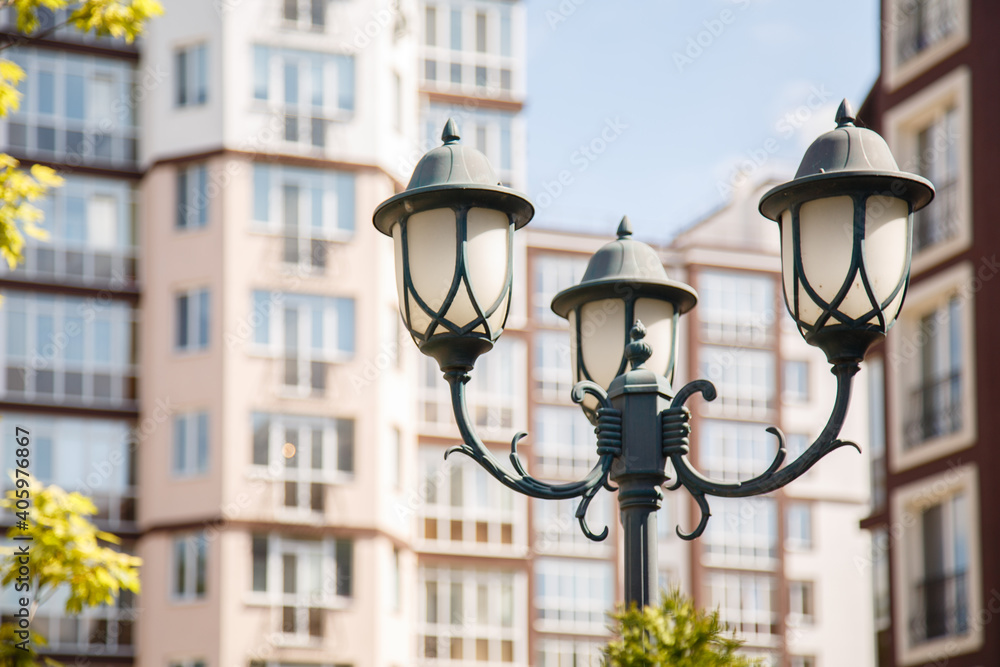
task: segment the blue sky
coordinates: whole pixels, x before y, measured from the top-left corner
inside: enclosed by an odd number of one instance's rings
[[[622,214],[628,214],[640,239],[667,242],[675,233],[724,203],[733,186],[773,176],[786,179],[794,172],[805,148],[817,134],[832,128],[835,109],[845,96],[858,108],[878,74],[879,17],[877,0],[841,0],[836,3],[795,0],[665,0],[615,3],[598,0],[527,0],[527,119],[528,194],[538,209],[533,225],[612,234]]]

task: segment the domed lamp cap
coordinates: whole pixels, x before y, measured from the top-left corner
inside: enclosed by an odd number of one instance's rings
[[[417,164],[405,190],[381,203],[376,209],[373,216],[374,225],[382,234],[391,235],[392,226],[405,217],[417,212],[464,203],[471,207],[482,207],[503,211],[513,216],[515,230],[528,223],[534,215],[534,208],[524,195],[501,184],[486,156],[474,148],[461,144],[457,126],[452,118],[446,122],[441,136],[443,144],[427,152]]]
[[[679,313],[684,313],[692,309],[698,300],[694,289],[684,283],[669,279],[660,259],[655,250],[647,244],[631,239],[632,227],[627,215],[622,220],[617,232],[617,239],[600,248],[592,257],[580,283],[563,290],[554,297],[550,308],[560,317],[567,318],[576,305],[606,298],[622,298],[627,294],[672,302]]]
[[[921,209],[934,198],[934,189],[930,181],[918,175],[902,171],[898,167],[886,142],[879,134],[869,129],[856,126],[855,113],[846,98],[841,104],[836,115],[837,127],[817,138],[807,150],[793,180],[773,188],[760,199],[759,210],[763,216],[779,222],[781,213],[797,203],[838,195],[853,189],[866,189],[875,194],[899,198],[909,202],[913,211]]]

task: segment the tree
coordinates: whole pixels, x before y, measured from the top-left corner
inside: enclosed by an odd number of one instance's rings
[[[621,608],[610,614],[613,621],[611,628],[616,637],[603,648],[604,664],[608,667],[752,667],[762,664],[735,653],[743,643],[732,635],[726,637],[727,629],[720,619],[718,611],[708,613],[695,607],[692,601],[676,589],[663,596],[659,607],[647,606],[640,610],[633,604],[629,609]]]
[[[142,31],[147,20],[163,13],[159,0],[84,0],[80,2],[69,0],[0,0],[0,8],[14,8],[17,20],[17,29],[27,37],[42,37],[67,24],[84,33],[122,38],[131,43]],[[62,179],[49,167],[37,164],[26,170],[20,168],[18,161],[9,155],[0,153],[0,254],[12,269],[23,259],[24,234],[43,239],[47,236],[39,225],[43,217],[42,212],[33,204],[51,188],[62,184]],[[21,95],[17,88],[26,76],[22,68],[10,60],[0,59],[0,118],[19,108]],[[41,11],[55,12],[61,10],[69,10],[68,18],[58,25],[39,32],[40,23],[39,16]],[[0,44],[0,52],[20,44],[17,40],[9,39]]]
[[[13,586],[18,597],[27,600],[27,623],[6,623],[0,626],[0,665],[32,665],[37,659],[34,647],[46,645],[45,638],[23,627],[30,626],[37,609],[57,591],[67,591],[66,613],[78,614],[85,608],[114,603],[122,589],[138,593],[140,587],[138,569],[142,559],[115,550],[106,544],[118,545],[120,541],[116,536],[97,529],[88,518],[98,512],[90,499],[77,492],[69,493],[56,486],[44,486],[31,477],[12,477],[15,486],[0,503],[0,507],[18,520],[6,533],[15,546],[4,550],[0,563],[3,587]]]

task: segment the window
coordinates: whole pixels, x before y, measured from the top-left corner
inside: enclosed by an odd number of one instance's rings
[[[972,339],[975,277],[970,264],[965,261],[916,284],[907,296],[907,311],[902,314],[895,337],[890,340],[887,361],[894,375],[896,409],[901,418],[890,422],[891,447],[894,451],[889,463],[896,471],[947,455],[975,443],[975,371]]]
[[[175,103],[178,107],[202,105],[207,102],[208,78],[207,45],[200,45],[182,48],[175,51]]]
[[[255,291],[254,296],[254,313],[259,314],[254,331],[254,344],[260,353],[283,359],[281,379],[283,385],[303,395],[324,395],[326,390],[328,365],[344,361],[354,353],[354,303],[353,299],[298,294]]]
[[[172,467],[174,475],[180,477],[206,474],[208,467],[209,443],[209,421],[207,412],[194,412],[175,415],[173,422],[173,463]]]
[[[264,102],[284,116],[283,138],[286,142],[297,143],[321,149],[327,147],[327,130],[332,122],[349,118],[354,109],[354,60],[352,56],[297,50],[254,46],[254,98]]]
[[[336,419],[275,414],[254,413],[253,420],[252,462],[256,473],[281,483],[281,506],[289,511],[325,512],[326,485],[345,482],[354,471],[355,423],[350,419]]]
[[[872,531],[872,565],[873,605],[875,628],[877,632],[889,629],[891,625],[891,611],[890,607],[891,595],[888,552],[890,541],[888,529],[884,527]]]
[[[512,28],[517,8],[490,3],[451,8],[430,6],[425,8],[423,24],[422,56],[425,61],[440,64],[441,70],[452,69],[451,84],[428,78],[428,82],[437,82],[438,90],[494,97],[503,92],[508,93],[514,87],[510,80],[523,68],[523,63],[513,55]],[[518,34],[524,34],[523,26],[518,20]],[[475,72],[475,76],[462,75],[463,69],[466,73]],[[506,85],[501,85],[506,74]]]
[[[971,116],[971,76],[967,67],[959,66],[905,101],[887,110],[885,117],[886,139],[897,155],[901,168],[918,173],[932,180],[936,190],[934,205],[914,213],[912,242],[913,262],[912,271],[916,275],[967,248],[971,243],[972,232],[970,120]]]
[[[326,23],[326,7],[329,0],[283,0],[282,17],[285,23],[301,29],[310,29],[322,31]]]
[[[206,288],[180,293],[176,298],[176,337],[175,341],[176,349],[183,351],[193,351],[207,349],[209,341],[210,303],[209,292]]]
[[[204,534],[199,532],[177,537],[173,539],[173,558],[172,591],[174,600],[190,600],[203,599],[206,595],[207,588],[206,575],[207,541]]]
[[[439,544],[441,549],[455,549],[454,543],[460,543],[465,552],[510,552],[526,544],[525,525],[525,498],[501,485],[491,484],[489,474],[471,461],[449,459],[443,463],[442,450],[435,448],[423,448],[420,453],[421,466],[426,484],[424,495],[425,501],[419,511],[418,534],[426,543]]]
[[[66,605],[69,595],[69,586],[60,586],[45,597],[44,604],[38,607],[31,621],[31,630],[46,638],[46,650],[79,655],[102,656],[128,657],[133,655],[136,642],[135,620],[140,612],[135,605],[135,595],[123,589],[114,604],[86,607],[78,613],[66,612]],[[26,594],[18,591],[11,585],[0,590],[0,611],[5,623],[10,623],[20,608],[19,598]],[[119,551],[135,554],[135,544],[130,540],[124,540]],[[15,543],[6,541],[7,547]]]
[[[812,548],[812,509],[811,504],[804,502],[789,502],[786,508],[786,534],[785,545],[787,549],[798,550],[808,550]]]
[[[900,3],[896,8],[898,16],[892,17],[897,19],[896,54],[897,62],[903,64],[941,42],[958,31],[961,17],[959,9],[960,2],[956,0],[912,0],[904,4]]]
[[[93,298],[78,298],[8,291],[0,308],[0,325],[4,338],[0,351],[4,364],[2,395],[9,401],[87,407],[133,408],[137,397],[134,309],[127,304],[112,300],[100,306]]]
[[[789,601],[789,613],[788,624],[792,627],[804,625],[813,625],[815,618],[815,597],[814,593],[815,587],[814,583],[809,581],[788,581]]]
[[[707,476],[723,481],[732,482],[748,479],[764,472],[772,461],[777,449],[777,439],[767,432],[762,424],[707,419],[702,422],[696,450],[700,452],[700,462]]]
[[[81,491],[91,498],[98,512],[94,517],[103,529],[116,529],[122,526],[133,531],[136,517],[136,474],[130,421],[19,414],[4,411],[3,418],[7,424],[21,426],[31,433],[32,454],[29,470],[41,483],[57,485],[69,491]],[[7,491],[14,485],[7,473],[15,468],[16,453],[15,430],[12,426],[0,433],[1,487]],[[1,310],[7,310],[10,302],[7,296]]]
[[[389,608],[393,611],[399,612],[401,606],[401,579],[400,550],[397,548],[393,548],[390,561],[389,594]]]
[[[713,566],[737,565],[741,567],[773,567],[777,554],[777,504],[773,498],[762,497],[750,499],[712,498],[711,503],[712,516],[702,540],[705,565]]]
[[[136,280],[135,213],[134,189],[127,181],[63,174],[66,179],[62,187],[50,190],[44,199],[34,203],[44,214],[43,226],[50,235],[47,241],[25,238],[24,262],[13,271],[5,262],[0,262],[0,275],[43,282],[52,281],[71,284],[119,289],[133,286]]]
[[[403,486],[402,482],[404,474],[404,469],[402,447],[402,436],[399,428],[395,427],[389,428],[388,443],[388,451],[387,470],[389,477],[388,482],[390,487],[394,490],[401,490]]]
[[[577,478],[587,473],[598,461],[594,428],[578,406],[544,406],[540,405],[535,408],[534,440],[536,460],[541,477]]]
[[[816,659],[812,656],[790,656],[790,667],[816,667]]]
[[[488,440],[505,440],[509,442],[516,427],[524,423],[525,403],[522,389],[525,385],[526,353],[524,341],[513,335],[499,340],[489,355],[481,357],[467,387],[467,407],[481,438]],[[456,433],[449,388],[441,376],[437,362],[425,356],[419,366],[421,390],[419,394],[418,410],[424,427],[439,432]]]
[[[423,118],[422,146],[434,146],[438,144],[442,128],[448,118],[454,118],[459,122],[462,135],[467,142],[485,154],[495,169],[499,179],[504,185],[516,186],[525,162],[523,147],[524,135],[519,118],[512,112],[465,106],[450,106],[432,103]],[[461,73],[459,66],[452,66],[452,79]],[[584,267],[588,258],[584,258]]]
[[[536,560],[535,570],[536,576],[535,598],[534,603],[538,613],[538,630],[595,634],[604,634],[607,619],[606,614],[613,604],[614,567],[611,563],[581,560],[568,560],[546,558]]]
[[[586,269],[588,261],[587,257],[563,255],[542,255],[535,258],[533,264],[533,284],[532,305],[533,319],[540,325],[551,327],[566,327],[568,322],[551,311],[551,302],[554,296],[562,290],[579,283]]]
[[[604,644],[600,643],[569,639],[543,639],[539,641],[538,660],[535,664],[539,667],[561,667],[565,666],[582,667],[600,667],[602,663],[602,651]]]
[[[286,643],[310,644],[326,635],[327,610],[344,607],[346,599],[352,597],[353,577],[353,542],[347,539],[300,539],[273,535],[254,535],[251,539],[253,604],[271,606],[275,613],[275,623]]]
[[[765,418],[774,406],[775,382],[775,365],[773,352],[740,348],[727,348],[706,345],[700,348],[701,376],[713,382],[718,390],[718,397],[714,402],[705,404],[703,410],[710,414],[722,414],[746,418]]]
[[[526,592],[523,576],[510,571],[436,568],[422,567],[418,575],[417,653],[420,658],[461,661],[467,664],[490,663],[496,665],[511,663],[526,664],[527,629],[514,610],[523,608]]]
[[[871,492],[871,508],[873,513],[885,507],[886,500],[886,441],[885,384],[884,361],[882,357],[872,357],[867,360],[869,419],[869,445]]]
[[[209,205],[207,191],[207,169],[205,165],[201,164],[178,169],[177,174],[177,218],[176,223],[178,228],[197,228],[204,227],[207,223]]]
[[[901,662],[912,664],[927,662],[946,651],[950,655],[958,655],[978,649],[983,644],[984,624],[975,622],[975,610],[984,608],[980,540],[978,474],[975,464],[948,467],[945,471],[899,488],[892,497],[892,515],[905,528],[897,540],[899,547],[892,550],[894,584],[899,584],[899,598],[893,606],[896,618],[893,624]]]
[[[784,382],[783,393],[783,397],[786,401],[803,402],[808,400],[809,396],[809,362],[793,360],[786,360],[783,364],[783,378]]]
[[[914,213],[913,253],[917,254],[927,248],[949,240],[957,236],[961,225],[959,202],[959,111],[953,105],[928,121],[916,134],[916,153],[919,173],[934,182],[936,204]]]
[[[570,338],[565,332],[539,331],[534,335],[534,349],[535,355],[533,373],[535,389],[543,400],[568,401],[573,382],[570,352]]]
[[[199,658],[194,658],[196,659],[173,660],[168,663],[169,667],[206,667],[206,660]]]
[[[752,643],[770,643],[775,640],[770,637],[778,632],[775,582],[772,576],[752,574],[737,574],[710,572],[707,576],[708,602],[707,608],[718,608],[721,620]]]
[[[707,271],[700,275],[698,287],[699,294],[698,315],[702,335],[707,342],[762,346],[768,344],[771,328],[776,316],[774,300],[775,288],[774,279],[767,276],[729,272]]]
[[[533,546],[536,553],[546,555],[562,555],[589,556],[597,558],[605,558],[612,554],[613,536],[604,542],[596,542],[586,537],[581,530],[575,514],[580,498],[554,500],[532,499],[533,522],[532,526],[535,536]],[[588,525],[593,532],[599,534],[606,525],[613,532],[617,516],[612,505],[614,499],[612,495],[598,494],[590,505],[586,518]]]
[[[254,168],[253,221],[257,230],[283,235],[282,261],[306,270],[323,271],[327,265],[327,249],[330,242],[348,240],[353,232],[355,219],[355,178],[352,173],[335,171],[256,164]]]
[[[8,147],[16,155],[81,165],[133,169],[137,155],[135,116],[135,104],[121,103],[132,99],[135,64],[117,59],[92,56],[82,57],[75,53],[16,48],[11,51],[10,58],[25,70],[27,80],[38,84],[24,87],[20,108],[11,114],[6,126]]]

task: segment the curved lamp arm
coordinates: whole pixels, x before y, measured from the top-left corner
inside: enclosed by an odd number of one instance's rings
[[[595,383],[586,380],[574,386],[571,394],[573,402],[580,404],[587,393],[596,398],[601,406],[597,411],[597,442],[598,462],[584,478],[576,482],[553,484],[534,478],[527,473],[517,452],[517,443],[528,434],[521,431],[513,438],[509,457],[516,474],[511,474],[503,467],[477,435],[467,409],[465,385],[470,379],[469,373],[458,370],[445,371],[444,377],[450,385],[453,411],[464,443],[445,451],[445,457],[454,452],[460,452],[472,458],[491,475],[510,489],[535,498],[554,499],[582,498],[575,514],[584,533],[591,540],[600,541],[608,536],[607,526],[599,535],[591,532],[586,523],[585,515],[593,497],[602,488],[612,489],[608,481],[611,465],[615,457],[621,454],[622,442],[622,423],[621,412],[612,406],[605,391]]]
[[[706,496],[731,497],[744,497],[760,495],[782,487],[805,473],[818,461],[833,450],[846,445],[852,446],[860,451],[860,447],[855,443],[837,438],[845,419],[849,403],[853,378],[861,367],[855,361],[835,364],[832,371],[837,378],[837,394],[833,409],[826,426],[814,442],[796,460],[781,468],[787,454],[784,436],[778,428],[769,426],[766,430],[778,439],[778,449],[772,462],[763,473],[746,481],[729,483],[712,480],[695,469],[687,458],[689,451],[690,411],[683,405],[690,396],[700,392],[707,401],[715,400],[716,389],[708,380],[696,380],[684,386],[673,399],[670,407],[661,413],[663,453],[672,461],[676,474],[676,482],[668,489],[675,490],[684,486],[699,505],[702,519],[691,533],[683,533],[678,526],[676,532],[682,539],[693,540],[704,532],[711,513]]]

